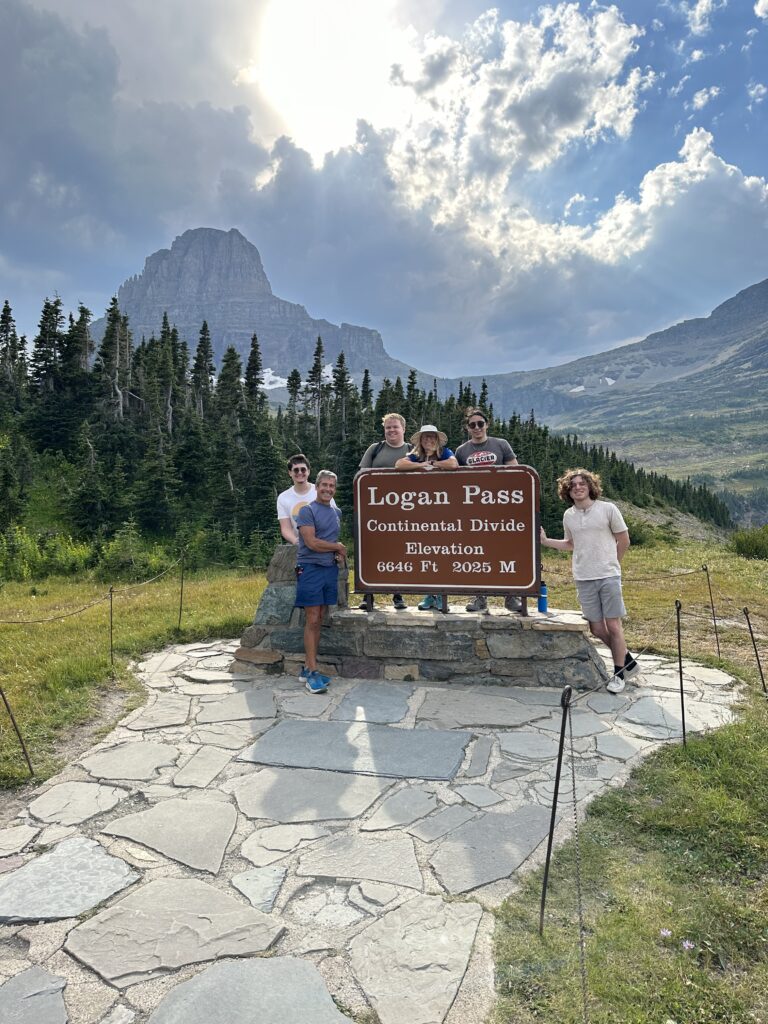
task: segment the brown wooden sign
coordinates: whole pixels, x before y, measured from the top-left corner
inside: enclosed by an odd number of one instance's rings
[[[537,594],[540,582],[539,511],[540,482],[536,471],[526,465],[482,469],[434,470],[430,472],[371,469],[359,471],[353,485],[356,553],[355,586],[356,592],[508,593]]]

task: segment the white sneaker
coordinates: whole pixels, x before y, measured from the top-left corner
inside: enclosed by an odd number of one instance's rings
[[[617,694],[622,692],[625,688],[625,681],[623,677],[623,671],[622,674],[614,674],[607,684],[606,688],[610,693]]]

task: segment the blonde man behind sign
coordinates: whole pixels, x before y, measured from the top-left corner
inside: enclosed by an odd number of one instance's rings
[[[633,677],[640,668],[627,648],[623,630],[622,617],[626,615],[621,586],[621,561],[630,545],[629,532],[621,513],[615,504],[600,499],[602,491],[600,477],[581,467],[567,471],[557,482],[560,499],[570,504],[563,517],[564,540],[549,539],[542,526],[540,531],[541,545],[555,549],[573,552],[573,574],[582,611],[589,622],[590,631],[610,648],[614,662],[614,673],[606,688],[613,693],[619,693],[625,688],[625,677]]]
[[[384,439],[369,446],[363,455],[358,469],[374,468],[381,469],[391,469],[395,467],[397,460],[409,454],[410,446],[404,439],[406,420],[398,413],[391,412],[384,415],[382,419]],[[374,606],[374,597],[372,593],[366,593],[358,609],[368,612],[372,611]],[[406,604],[400,593],[394,593],[392,599],[395,610],[405,610]]]

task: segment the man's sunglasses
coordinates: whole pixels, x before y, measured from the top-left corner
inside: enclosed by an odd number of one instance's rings
[[[478,421],[473,421],[468,423],[468,427],[471,429],[479,429],[485,426],[485,421],[482,420]]]
[[[294,466],[291,471],[293,473],[308,473],[308,468],[304,466]]]

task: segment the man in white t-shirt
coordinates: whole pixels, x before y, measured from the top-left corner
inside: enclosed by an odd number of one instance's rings
[[[614,675],[607,685],[609,692],[618,693],[624,689],[625,679],[636,674],[639,669],[638,664],[627,648],[623,630],[622,617],[626,615],[621,586],[621,560],[630,545],[629,533],[621,512],[615,504],[599,499],[602,492],[600,477],[584,469],[578,468],[567,471],[558,481],[558,492],[561,499],[572,504],[563,515],[564,540],[549,539],[542,526],[540,533],[542,546],[573,552],[573,574],[582,611],[589,622],[590,631],[610,648],[614,663]]]
[[[304,506],[309,504],[316,499],[316,489],[309,479],[310,466],[306,456],[302,454],[295,454],[288,459],[287,468],[292,482],[292,486],[280,493],[277,499],[277,515],[283,540],[288,543],[297,545],[299,541],[297,522],[298,513]]]

